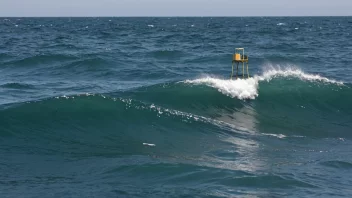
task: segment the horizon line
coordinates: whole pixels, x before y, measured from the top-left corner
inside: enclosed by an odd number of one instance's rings
[[[107,16],[99,15],[93,16],[95,15],[90,16],[86,16],[82,15],[83,16],[0,16],[0,18],[105,18],[109,17],[114,18],[152,18],[152,17],[157,18],[171,18],[182,17],[187,18],[185,17],[200,18],[205,18],[211,17],[218,18],[245,17],[352,17],[352,15],[290,15],[263,15],[261,16],[257,15],[253,16],[249,15],[237,16],[223,16],[219,15],[199,16],[200,15],[194,16],[191,15],[187,16],[188,15],[180,16],[162,16],[164,15],[156,16]]]

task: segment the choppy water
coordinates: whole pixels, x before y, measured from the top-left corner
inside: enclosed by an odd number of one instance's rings
[[[352,17],[329,17],[259,18],[0,18],[0,197],[352,197],[352,58]],[[250,79],[229,80],[231,65],[231,57],[235,47],[244,47],[249,56]]]

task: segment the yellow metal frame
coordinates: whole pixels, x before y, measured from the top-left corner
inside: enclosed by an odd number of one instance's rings
[[[242,63],[242,76],[244,80],[245,72],[244,73],[245,64],[246,62],[247,74],[247,78],[249,78],[248,65],[248,56],[244,54],[244,48],[236,48],[232,58],[232,68],[231,79],[232,79],[234,71],[234,65],[236,62],[237,67],[236,80],[238,77],[238,69],[239,63]]]

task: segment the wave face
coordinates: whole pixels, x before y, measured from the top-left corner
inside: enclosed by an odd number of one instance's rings
[[[347,173],[351,169],[352,129],[351,51],[350,26],[351,17],[238,18],[0,18],[0,197],[236,197],[349,197],[351,180]],[[243,46],[249,51],[251,78],[229,80],[233,48]]]

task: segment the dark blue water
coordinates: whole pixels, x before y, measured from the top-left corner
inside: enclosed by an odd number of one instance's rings
[[[352,174],[352,17],[336,17],[250,18],[0,18],[0,197],[352,197]],[[245,47],[245,52],[249,57],[249,79],[230,80],[232,54],[236,47]]]

